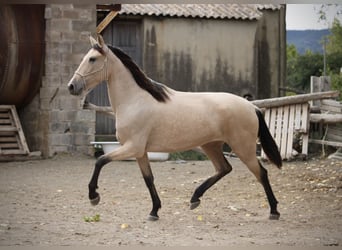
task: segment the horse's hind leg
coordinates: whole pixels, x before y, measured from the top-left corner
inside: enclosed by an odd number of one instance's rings
[[[195,209],[200,203],[200,197],[212,186],[219,180],[231,171],[232,169],[231,165],[228,162],[224,156],[222,150],[223,142],[212,142],[201,146],[201,147],[206,154],[213,163],[214,166],[216,170],[216,174],[212,176],[206,180],[198,187],[196,189],[190,201],[190,209]]]
[[[243,146],[245,147],[240,147],[241,150],[235,150],[233,147],[233,151],[236,153],[243,163],[247,164],[246,165],[252,173],[256,176],[257,180],[261,183],[265,191],[270,207],[270,219],[275,219],[273,220],[279,219],[280,215],[280,214],[277,209],[277,204],[278,202],[275,197],[270,184],[269,181],[267,171],[258,160],[256,157],[255,153],[255,149],[256,149],[254,144],[248,144],[248,143]]]
[[[154,179],[150,165],[147,154],[146,152],[143,157],[139,158],[137,158],[137,161],[141,171],[147,187],[148,187],[151,197],[153,205],[152,210],[149,215],[148,220],[152,221],[159,220],[158,211],[161,207],[161,202],[160,200],[154,184]]]

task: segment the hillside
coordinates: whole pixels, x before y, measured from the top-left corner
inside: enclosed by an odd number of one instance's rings
[[[296,47],[298,52],[301,54],[305,53],[306,50],[310,50],[314,52],[324,53],[323,52],[323,50],[321,42],[323,37],[331,33],[330,32],[327,28],[322,30],[299,30],[301,31],[295,30],[287,30],[287,44],[294,44]]]

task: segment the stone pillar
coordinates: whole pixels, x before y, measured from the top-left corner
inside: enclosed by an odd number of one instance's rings
[[[96,5],[58,4],[47,4],[45,11],[46,28],[45,43],[46,48],[45,63],[45,67],[39,96],[35,98],[31,105],[35,106],[37,120],[36,129],[26,127],[26,133],[34,133],[34,150],[40,150],[44,156],[48,157],[61,152],[67,152],[88,154],[92,154],[92,146],[88,143],[94,140],[95,132],[95,111],[82,110],[80,98],[76,97],[70,95],[67,89],[67,84],[80,62],[85,53],[89,50],[90,46],[88,37],[96,31]],[[27,106],[26,110],[33,110]]]

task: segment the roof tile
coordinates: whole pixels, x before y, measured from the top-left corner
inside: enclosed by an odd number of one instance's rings
[[[205,18],[224,19],[231,19],[254,20],[259,19],[262,15],[261,9],[270,9],[275,10],[280,8],[279,5],[274,5],[270,4],[266,5],[240,4],[123,4],[121,10],[118,14],[135,15],[164,16],[179,17]]]

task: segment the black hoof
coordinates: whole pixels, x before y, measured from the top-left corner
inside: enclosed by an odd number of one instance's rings
[[[155,221],[159,220],[159,217],[158,216],[150,215],[147,217],[148,222],[149,221]]]
[[[276,214],[270,214],[269,219],[272,220],[279,220],[280,216],[280,214],[278,213]]]
[[[93,199],[90,199],[90,201],[91,205],[95,206],[99,204],[100,200],[100,195],[97,195],[97,197]]]
[[[192,210],[198,207],[199,206],[201,201],[199,199],[198,201],[192,202],[190,204],[190,210]]]

